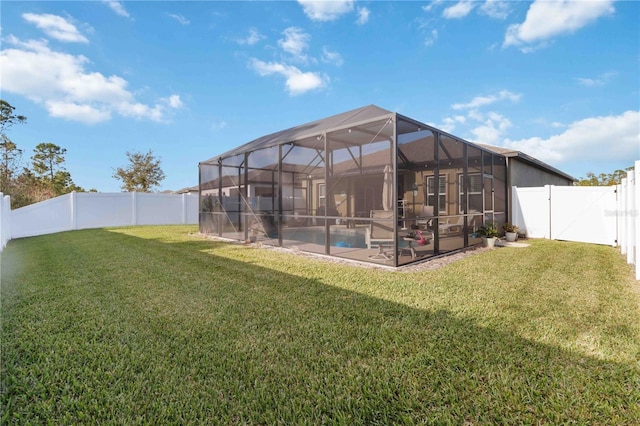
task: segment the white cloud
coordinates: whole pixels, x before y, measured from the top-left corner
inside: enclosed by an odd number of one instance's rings
[[[176,109],[182,108],[184,105],[179,95],[171,95],[170,97],[166,98],[161,98],[160,100],[165,103],[171,108]]]
[[[306,61],[307,59],[303,52],[308,49],[308,42],[311,37],[301,29],[297,27],[288,27],[283,32],[284,38],[279,40],[278,41],[278,45],[286,52],[292,55],[296,60]]]
[[[473,129],[471,132],[475,137],[478,142],[490,144],[495,144],[500,142],[507,129],[511,127],[511,123],[509,119],[495,112],[489,112],[481,125]]]
[[[211,130],[216,131],[222,130],[223,129],[227,126],[227,122],[222,120],[223,121],[216,121],[214,120],[211,124]]]
[[[431,34],[425,38],[424,45],[427,46],[431,46],[437,41],[438,37],[438,33],[437,29],[433,29],[431,32]]]
[[[455,130],[457,123],[464,124],[466,121],[466,117],[459,115],[452,117],[446,117],[440,125],[434,126],[446,132],[451,133]]]
[[[249,34],[245,38],[235,40],[241,45],[247,45],[251,46],[254,45],[266,37],[262,35],[254,28],[250,28],[249,30]]]
[[[507,90],[503,90],[498,93],[486,96],[478,96],[473,99],[467,103],[463,103],[453,104],[452,108],[456,110],[470,109],[474,109],[483,106],[489,105],[500,101],[507,100],[514,102],[518,102],[521,96],[520,94],[516,94],[511,92]]]
[[[69,42],[89,43],[88,39],[83,35],[79,31],[74,25],[64,18],[56,15],[48,14],[44,14],[24,13],[22,16],[24,20],[35,25],[49,36],[60,41]]]
[[[120,1],[112,0],[103,0],[103,4],[104,3],[110,7],[114,12],[120,16],[126,17],[129,18],[130,16]]]
[[[502,47],[517,46],[526,53],[534,50],[538,47],[543,46],[552,38],[563,34],[570,34],[587,25],[601,17],[614,13],[613,0],[593,1],[574,1],[568,0],[554,1],[536,0],[530,7],[523,23],[510,25],[507,30]]]
[[[363,25],[367,23],[369,19],[370,14],[370,10],[365,7],[361,7],[363,8],[358,8],[358,19],[356,20],[356,24],[359,25]]]
[[[483,13],[488,16],[495,19],[506,19],[510,12],[510,7],[509,2],[505,1],[495,0],[487,0],[480,8],[481,13]]]
[[[459,19],[467,16],[473,9],[475,5],[472,1],[464,0],[459,2],[452,6],[446,8],[443,12],[443,16],[447,19]]]
[[[110,111],[97,108],[90,105],[71,102],[67,102],[54,100],[50,100],[45,102],[46,107],[51,117],[68,119],[72,116],[72,120],[82,122],[88,124],[93,124],[111,119]]]
[[[343,15],[352,12],[354,8],[354,0],[348,0],[323,1],[305,0],[298,0],[298,2],[302,7],[304,12],[311,20],[324,22],[336,20]]]
[[[179,14],[175,14],[169,13],[168,16],[174,19],[178,22],[183,25],[188,25],[190,24],[190,20],[185,17],[184,16]]]
[[[321,56],[322,61],[326,63],[330,63],[334,64],[339,67],[343,65],[343,60],[341,55],[337,52],[329,51],[327,47],[323,47],[322,52],[322,58]]]
[[[84,56],[51,50],[46,41],[29,41],[23,42],[13,36],[9,36],[4,42],[14,47],[0,50],[0,56],[3,66],[2,84],[4,91],[22,95],[46,108],[51,116],[88,123],[93,123],[108,120],[114,112],[123,116],[160,121],[164,121],[170,111],[183,106],[179,96],[175,95],[159,100],[156,105],[151,106],[140,103],[127,88],[127,81],[117,75],[105,76],[98,72],[92,72],[86,69],[90,61]]]
[[[428,5],[422,6],[422,8],[425,12],[429,12],[444,2],[444,0],[432,0]]]
[[[606,161],[627,161],[638,157],[640,142],[640,131],[638,127],[640,120],[640,111],[626,111],[620,115],[612,116],[604,116],[588,118],[572,123],[564,132],[545,139],[538,137],[519,140],[506,140],[503,145],[526,153],[545,162],[572,162],[589,160]]]
[[[472,139],[482,143],[495,144],[500,142],[506,132],[512,125],[510,120],[502,115],[494,111],[484,112],[479,109],[503,101],[518,102],[522,95],[513,93],[507,90],[502,90],[497,93],[485,96],[478,96],[466,103],[453,104],[451,109],[466,111],[466,115],[457,115],[453,117],[444,118],[441,128],[446,131],[451,132],[454,130],[457,124],[466,124],[467,128],[471,128]]]
[[[269,62],[269,63],[264,62],[257,59],[251,59],[249,66],[262,76],[266,76],[276,74],[283,76],[286,80],[286,85],[288,93],[293,96],[302,94],[309,91],[322,88],[326,86],[328,82],[328,78],[318,73],[308,72],[303,72],[296,67],[286,64]]]
[[[606,72],[594,79],[592,78],[577,78],[577,81],[582,85],[590,87],[597,86],[602,86],[608,83],[611,79],[618,74],[615,72]]]

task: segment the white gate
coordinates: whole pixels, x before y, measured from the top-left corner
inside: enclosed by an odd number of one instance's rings
[[[617,203],[615,186],[603,187],[591,187],[549,186],[530,188],[513,188],[513,221],[528,237],[583,242],[617,246]]]
[[[550,209],[551,224],[550,239],[583,242],[615,246],[617,245],[616,213],[617,205],[615,186],[603,187],[575,187],[551,186]]]

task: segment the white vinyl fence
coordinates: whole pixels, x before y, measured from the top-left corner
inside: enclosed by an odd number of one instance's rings
[[[9,196],[3,197],[0,230],[0,241],[3,248],[10,239],[41,235],[71,230],[119,226],[144,225],[198,224],[198,196],[190,194],[126,193],[72,193],[27,206],[11,211]]]
[[[11,212],[11,202],[9,196],[5,196],[0,191],[0,252],[5,248],[7,243],[11,238],[10,218]]]
[[[620,247],[621,253],[625,256],[628,263],[635,265],[636,279],[640,280],[640,251],[637,247],[640,240],[640,184],[640,161],[636,161],[634,169],[630,171],[620,185],[604,187],[589,187],[549,186],[530,188],[512,187],[512,220],[528,237],[594,243]]]

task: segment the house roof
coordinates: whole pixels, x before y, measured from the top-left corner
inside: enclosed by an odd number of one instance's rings
[[[475,144],[495,153],[500,154],[508,158],[515,158],[534,167],[543,169],[558,175],[576,183],[577,179],[557,169],[552,166],[522,152],[508,148],[489,145],[480,143]]]

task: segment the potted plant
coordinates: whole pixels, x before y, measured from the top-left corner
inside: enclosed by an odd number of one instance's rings
[[[516,240],[518,227],[512,224],[507,222],[502,227],[502,228],[505,233],[505,237],[506,241],[510,242],[514,242]]]
[[[499,234],[496,222],[488,222],[483,226],[479,228],[478,233],[482,240],[484,247],[495,247],[495,242]]]

